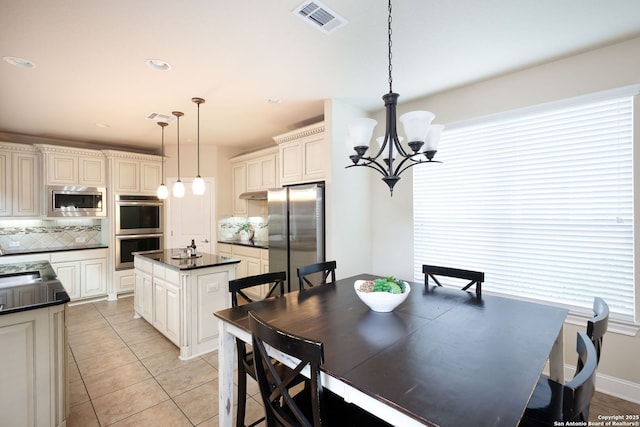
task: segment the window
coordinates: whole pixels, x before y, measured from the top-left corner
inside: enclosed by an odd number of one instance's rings
[[[635,308],[634,294],[632,152],[633,96],[628,92],[624,95],[595,96],[520,111],[448,127],[443,133],[437,158],[444,164],[414,167],[414,256],[415,280],[423,280],[421,264],[432,264],[484,271],[486,279],[483,291],[502,293],[561,304],[584,311],[592,306],[594,295],[605,297],[613,315],[622,320],[633,321]]]

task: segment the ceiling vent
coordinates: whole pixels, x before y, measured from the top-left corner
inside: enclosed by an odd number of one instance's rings
[[[314,0],[315,1],[305,1],[292,12],[308,23],[319,29],[326,34],[330,34],[348,23],[346,19],[342,17],[322,3]]]
[[[151,112],[145,117],[148,119],[156,121],[160,121],[169,123],[175,120],[175,116],[168,114],[159,113],[155,112]]]

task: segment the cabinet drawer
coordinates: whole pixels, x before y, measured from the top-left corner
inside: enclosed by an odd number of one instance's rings
[[[144,272],[150,274],[152,274],[153,270],[153,263],[150,261],[145,260],[138,256],[137,256],[135,257],[134,258],[134,264],[135,268],[139,269]]]
[[[264,261],[268,261],[269,259],[269,253],[268,249],[262,249],[260,250],[261,256],[261,260]]]
[[[59,252],[51,252],[51,260],[50,262],[54,263],[59,262],[82,261],[86,260],[93,259],[107,258],[107,248],[103,249],[96,249],[78,250]]]
[[[255,258],[260,258],[261,254],[261,249],[238,245],[232,245],[232,254],[235,256],[239,256]]]

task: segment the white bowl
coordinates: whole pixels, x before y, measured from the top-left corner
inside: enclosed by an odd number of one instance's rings
[[[380,312],[391,312],[406,299],[411,289],[409,284],[405,281],[405,291],[401,294],[395,294],[387,292],[360,292],[360,286],[365,280],[356,280],[354,283],[354,289],[359,298],[373,311]]]

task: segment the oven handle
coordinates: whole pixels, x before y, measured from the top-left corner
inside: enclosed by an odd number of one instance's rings
[[[151,234],[145,234],[125,235],[127,234],[120,235],[116,235],[116,239],[125,240],[140,238],[151,237],[149,238],[158,237],[162,238],[164,235],[164,233],[153,233]]]
[[[163,207],[163,202],[151,201],[116,201],[116,206],[152,206]]]

